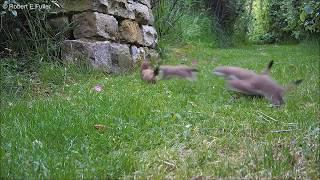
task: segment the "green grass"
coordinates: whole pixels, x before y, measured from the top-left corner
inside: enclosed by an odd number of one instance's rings
[[[170,48],[169,56],[163,62],[174,64],[190,64],[193,59],[197,60],[199,69],[198,81],[192,82],[178,79],[160,82],[154,85],[147,84],[141,81],[138,72],[124,76],[111,76],[96,72],[87,73],[53,65],[53,68],[46,66],[42,67],[36,87],[26,90],[27,95],[22,98],[15,98],[8,94],[2,93],[1,114],[1,178],[57,178],[70,179],[79,178],[92,179],[96,177],[103,178],[141,178],[162,179],[166,178],[187,179],[196,176],[205,176],[227,178],[237,177],[250,178],[308,178],[319,179],[319,47],[307,45],[274,45],[252,46],[230,49],[211,49],[206,43],[194,45],[190,44],[182,47]],[[244,97],[234,100],[231,93],[225,89],[224,80],[213,75],[212,70],[219,65],[234,65],[261,71],[271,59],[275,61],[271,75],[282,85],[294,80],[303,78],[304,82],[294,91],[286,96],[286,104],[280,108],[270,108],[267,100]],[[99,93],[92,89],[97,84],[103,86],[103,91]],[[102,124],[107,127],[102,130],[94,129],[95,124]],[[279,130],[290,130],[287,132],[274,132]]]

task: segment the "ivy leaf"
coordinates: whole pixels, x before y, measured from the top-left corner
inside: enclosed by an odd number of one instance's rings
[[[304,8],[304,10],[308,15],[309,13],[309,15],[313,13],[313,10],[311,6],[310,5],[306,5]]]
[[[307,16],[307,14],[304,10],[300,15],[300,19],[303,23],[304,22]]]

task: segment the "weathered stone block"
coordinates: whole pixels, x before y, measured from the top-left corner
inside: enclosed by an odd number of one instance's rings
[[[68,17],[63,16],[61,17],[50,18],[48,21],[48,22],[52,29],[61,31],[62,30],[67,27],[68,27],[70,23]]]
[[[137,1],[145,5],[149,8],[151,8],[151,5],[150,0],[139,0]]]
[[[139,47],[132,45],[130,49],[132,58],[134,63],[135,64],[139,64],[144,61],[159,61],[160,56],[159,55],[157,51],[153,49],[151,49],[147,47]]]
[[[130,50],[132,57],[134,63],[136,64],[137,62],[141,62],[145,60],[145,53],[146,55],[144,48],[138,48],[138,47],[134,45],[132,46],[131,46]]]
[[[153,25],[154,23],[154,18],[151,9],[147,6],[143,4],[139,3],[136,3],[134,1],[131,5],[134,10],[135,15],[135,19],[139,24],[148,25]]]
[[[101,13],[93,12],[84,12],[79,14],[75,14],[73,17],[73,23],[74,21],[76,27],[74,30],[74,36],[76,39],[85,38],[101,39],[108,40],[116,40],[118,36],[118,23],[116,19],[112,16]]]
[[[84,40],[65,40],[62,46],[62,59],[68,62],[72,63],[76,63],[79,61],[85,61],[89,62],[92,66],[96,68],[101,69],[109,73],[119,73],[126,72],[132,70],[133,65],[133,61],[130,53],[128,45],[116,43],[112,43],[108,41],[93,41],[95,42]]]
[[[131,19],[135,19],[135,15],[131,5],[130,7],[127,1],[128,0],[65,0],[63,3],[63,10],[66,12],[77,12],[90,11],[94,11],[102,13],[109,14],[125,18]]]
[[[138,23],[134,21],[129,20],[126,20],[122,21],[119,29],[121,37],[121,39],[126,41],[130,43],[134,43],[143,44],[142,32],[140,28]]]
[[[64,0],[63,3],[63,10],[67,12],[77,12],[90,10],[99,12],[106,13],[108,12],[108,2],[111,0]]]
[[[144,51],[146,60],[159,60],[160,58],[159,53],[154,49],[153,49],[146,47],[140,47],[140,49],[139,47],[140,51]]]
[[[72,34],[72,31],[70,25],[69,18],[65,16],[61,16],[63,17],[57,17],[48,19],[48,24],[50,25],[52,33],[56,34],[60,33],[64,33],[64,36],[67,38],[71,38]]]
[[[131,70],[133,70],[133,64],[132,55],[131,57],[129,46],[126,44],[115,43],[111,43],[110,49],[111,53],[112,67],[113,72],[121,73],[123,72],[127,72]]]
[[[154,27],[150,26],[148,26],[144,25],[143,27],[142,25],[142,29],[143,35],[144,45],[152,48],[155,48],[158,42],[158,36],[156,31]]]
[[[158,38],[156,30],[152,26],[154,23],[154,18],[152,13],[150,0],[66,0],[58,2],[63,6],[51,15],[60,18],[54,19],[51,23],[59,29],[65,27],[68,20],[70,20],[74,27],[72,40],[68,40],[63,43],[62,48],[62,58],[69,62],[76,63],[80,61],[84,61],[96,68],[101,69],[109,73],[119,73],[126,72],[134,68],[134,64],[138,65],[140,61],[149,60],[155,61],[159,60],[159,55],[155,49],[158,42]],[[72,20],[61,16],[65,16],[65,14],[72,16]]]
[[[125,18],[131,19],[135,19],[135,15],[133,7],[129,4],[128,4],[127,0],[109,0],[108,9],[108,13],[113,15]]]

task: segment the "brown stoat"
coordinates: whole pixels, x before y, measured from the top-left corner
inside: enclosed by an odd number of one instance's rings
[[[272,104],[278,106],[284,104],[283,96],[289,91],[295,87],[302,82],[302,80],[298,80],[291,83],[286,87],[283,87],[280,85],[270,77],[270,70],[273,64],[271,60],[267,67],[262,73],[258,74],[252,71],[236,67],[229,67],[227,66],[223,67],[219,67],[215,69],[214,74],[225,77],[229,86],[231,90],[247,95],[262,96],[269,100]]]
[[[229,80],[236,79],[242,80],[249,79],[257,74],[253,71],[247,69],[231,66],[220,66],[216,68],[215,69],[213,72],[215,75],[222,76]],[[261,74],[265,74],[268,75],[273,64],[273,60],[271,60],[268,65],[265,69]]]
[[[278,84],[267,75],[258,75],[257,73],[257,75],[249,79],[243,80],[236,79],[230,80],[229,79],[228,84],[231,90],[248,95],[261,96],[262,96],[269,100],[273,105],[278,106],[284,104],[284,100],[283,99],[284,95],[294,87],[301,83],[302,81],[303,80],[298,80],[290,83],[290,84],[285,87],[282,86]]]
[[[149,62],[145,61],[141,64],[141,78],[142,80],[147,82],[150,83],[156,83],[156,74],[157,76],[158,71],[153,68],[150,64]]]
[[[190,80],[196,80],[196,72],[198,72],[198,70],[196,68],[187,66],[185,65],[179,65],[175,66],[167,65],[163,65],[159,67],[159,72],[158,72],[160,80],[161,79],[169,79],[175,77],[184,78]]]

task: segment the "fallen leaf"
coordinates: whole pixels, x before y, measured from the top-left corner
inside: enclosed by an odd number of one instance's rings
[[[107,127],[106,126],[101,124],[98,124],[93,126],[98,130],[103,130]]]

